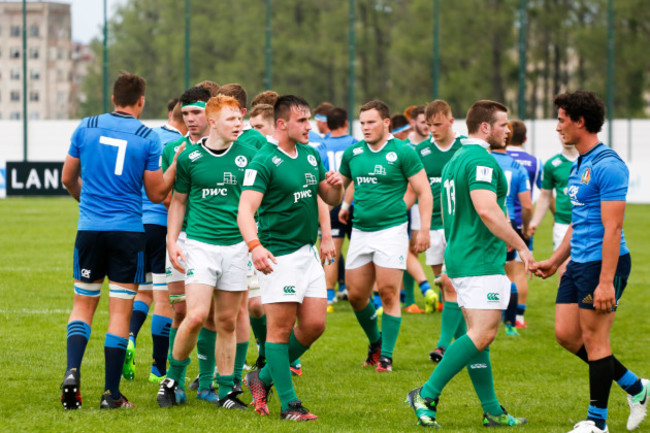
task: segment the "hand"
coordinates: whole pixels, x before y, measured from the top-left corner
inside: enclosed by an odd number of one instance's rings
[[[261,244],[253,249],[252,254],[252,260],[253,264],[257,270],[267,275],[273,272],[273,268],[270,263],[278,264],[275,258],[266,248],[264,248]]]
[[[425,251],[429,248],[430,244],[430,234],[429,230],[418,230],[415,240],[414,251],[416,253],[421,253]]]
[[[537,276],[545,279],[553,275],[557,270],[558,266],[549,260],[546,260],[534,263],[529,269]]]
[[[179,146],[177,151],[174,156],[173,161],[174,162],[176,162],[178,156],[185,150],[186,146],[186,142],[184,140],[183,143]]]
[[[325,265],[329,265],[334,263],[336,255],[336,251],[332,237],[322,237],[320,244],[320,250],[321,264]]]
[[[168,242],[167,247],[170,260],[173,267],[180,272],[185,273],[186,271],[183,265],[186,260],[183,252],[176,242]]]
[[[338,187],[342,188],[343,186],[343,180],[341,174],[336,171],[329,171],[325,173],[325,179],[327,183],[333,187]]]
[[[527,233],[525,233],[525,237],[526,235],[529,240],[534,235],[536,231],[538,226],[534,224],[531,223],[528,227]]]
[[[339,221],[344,224],[348,224],[350,215],[349,209],[343,210],[342,208],[339,212],[338,217]]]
[[[600,282],[594,291],[593,302],[594,307],[598,313],[607,313],[612,312],[612,308],[616,307],[615,291],[614,287],[612,283],[604,283]]]
[[[530,273],[529,277],[532,278],[532,269],[535,265],[535,261],[533,255],[527,247],[517,250],[519,256],[523,263],[525,267],[525,272]]]

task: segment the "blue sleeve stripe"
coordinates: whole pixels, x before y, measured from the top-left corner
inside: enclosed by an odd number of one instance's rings
[[[142,135],[143,138],[147,138],[149,136],[152,131],[150,128],[146,128]]]
[[[143,128],[145,128],[144,124],[143,126],[142,124],[135,132],[134,134],[140,136],[140,133]]]

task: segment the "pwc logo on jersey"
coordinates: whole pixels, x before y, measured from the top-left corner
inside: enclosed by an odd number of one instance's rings
[[[314,155],[308,155],[307,159],[310,164],[315,167],[316,165],[317,167],[317,161]]]
[[[293,194],[294,200],[294,204],[298,202],[300,200],[305,198],[309,198],[313,197],[312,195],[312,191],[310,190],[304,190],[302,191],[294,192]]]
[[[429,177],[430,185],[431,186],[435,185],[433,184],[438,184],[442,183],[441,178],[442,177]]]
[[[196,151],[191,152],[188,157],[192,162],[194,162],[200,158],[202,157],[202,156],[199,150],[194,150]]]
[[[202,199],[205,199],[207,197],[219,197],[217,196],[225,197],[227,196],[228,190],[227,188],[221,188],[217,187],[219,188],[203,188],[202,191]]]
[[[240,155],[235,158],[235,163],[238,167],[242,167],[242,168],[246,166],[248,162],[248,160],[245,156],[241,155]]]

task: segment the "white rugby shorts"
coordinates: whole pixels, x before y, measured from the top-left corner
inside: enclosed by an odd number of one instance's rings
[[[168,284],[181,281],[185,281],[185,274],[180,272],[173,267],[170,260],[168,250],[166,250],[165,266],[166,272],[166,280]],[[177,241],[177,245],[180,247],[184,254],[186,254],[185,243],[187,238],[186,236],[186,232],[182,231],[179,234]],[[181,260],[181,265],[186,268],[186,264]]]
[[[226,246],[209,244],[192,239],[187,239],[185,244],[187,265],[185,279],[185,284],[203,284],[212,286],[219,290],[236,292],[248,290],[247,279],[248,247],[244,241],[231,245]]]
[[[363,231],[353,228],[345,263],[345,269],[355,269],[372,262],[378,266],[389,268],[406,270],[406,259],[408,252],[409,241],[407,233],[407,222],[403,224],[385,229],[376,231]]]
[[[506,275],[486,275],[484,276],[474,276],[468,277],[450,278],[451,282],[457,294],[457,301],[459,306],[467,309],[492,310],[505,310],[509,303],[511,291],[511,283]]]
[[[553,238],[554,252],[560,246],[566,234],[570,227],[570,224],[564,224],[555,222],[553,228],[553,235],[552,233]]]
[[[440,229],[436,230],[430,230],[430,246],[425,252],[425,264],[431,266],[443,264],[444,260],[444,254],[447,243],[445,238],[444,229]]]
[[[277,264],[270,262],[273,270],[269,275],[258,272],[262,304],[286,302],[302,303],[303,299],[307,297],[314,298],[327,298],[327,294],[324,271],[316,247],[312,245],[305,245],[292,253],[280,256],[275,256]]]

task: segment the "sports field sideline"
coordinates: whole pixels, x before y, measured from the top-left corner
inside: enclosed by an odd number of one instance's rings
[[[279,400],[273,397],[270,403],[271,417],[261,418],[252,410],[243,413],[221,410],[195,399],[190,390],[187,405],[169,410],[159,409],[155,399],[158,386],[147,382],[151,341],[147,322],[138,341],[139,369],[134,382],[122,382],[122,392],[137,406],[132,410],[99,412],[99,399],[103,389],[103,343],[108,313],[103,296],[81,371],[83,409],[69,413],[61,409],[59,387],[65,365],[66,322],[72,305],[72,252],[77,221],[77,205],[72,198],[1,199],[0,252],[0,360],[5,384],[0,401],[0,431],[80,432],[271,431],[417,431],[416,418],[404,401],[407,392],[427,379],[434,366],[427,358],[439,335],[440,315],[405,315],[394,358],[394,373],[383,375],[361,367],[366,355],[366,339],[346,301],[337,303],[333,314],[329,314],[327,331],[302,360],[304,375],[293,382],[307,407],[319,416],[318,422],[295,425],[279,421]],[[553,333],[555,291],[557,278],[546,281],[532,280],[526,319],[529,325],[518,338],[506,337],[502,329],[491,349],[497,395],[511,414],[528,417],[530,424],[516,429],[529,432],[565,432],[568,426],[583,419],[588,402],[587,366],[556,344]],[[621,303],[612,334],[612,346],[618,357],[644,377],[650,377],[649,319],[645,309],[650,303],[648,268],[650,264],[648,220],[650,206],[628,205],[624,228],[633,263],[631,278]],[[482,431],[481,409],[466,373],[462,372],[441,395],[438,421],[446,431]],[[628,409],[624,393],[614,383],[610,399],[608,423],[611,432],[624,432]],[[548,215],[535,238],[535,259],[545,259],[551,252],[550,219]],[[248,363],[256,358],[255,344],[250,345]],[[193,360],[187,376],[194,378],[197,366]],[[638,431],[650,431],[647,420]],[[246,389],[242,401],[251,401]]]

